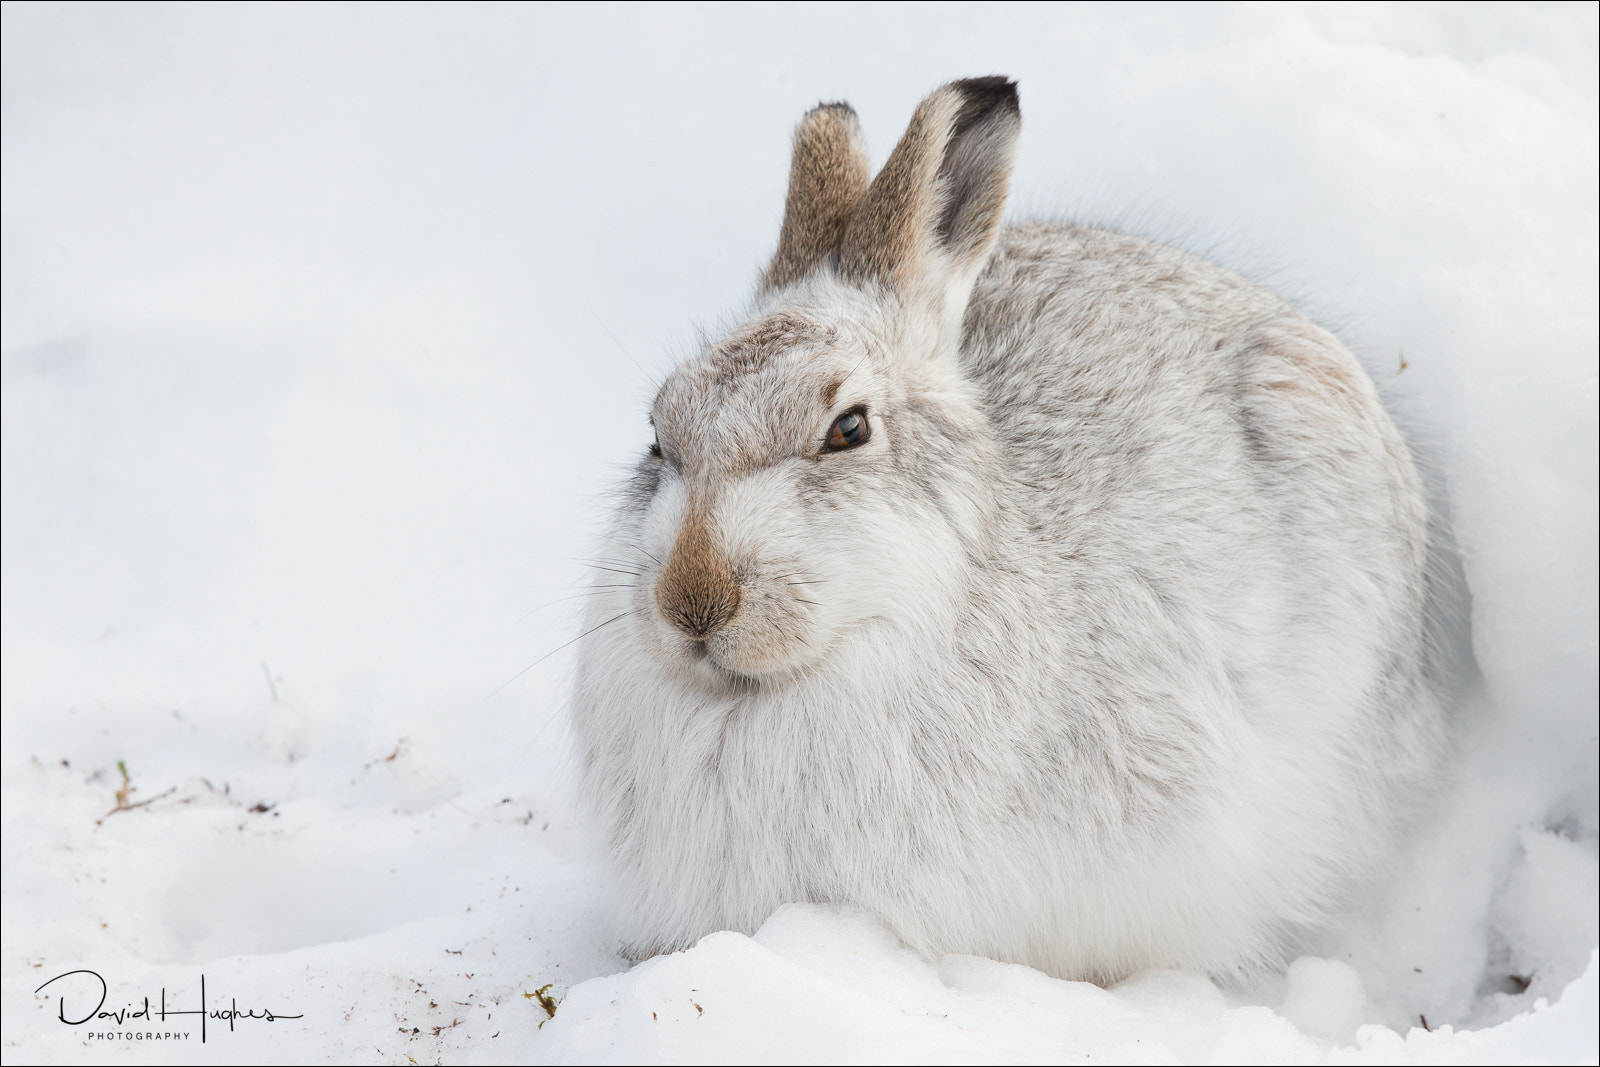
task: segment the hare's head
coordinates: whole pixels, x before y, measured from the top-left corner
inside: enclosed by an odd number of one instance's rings
[[[662,663],[708,685],[771,683],[849,651],[852,641],[895,640],[895,633],[927,628],[945,632],[967,594],[973,556],[982,554],[995,505],[996,475],[987,424],[956,359],[963,312],[998,233],[1019,121],[1015,86],[1003,78],[985,78],[948,84],[924,100],[882,171],[872,181],[854,112],[844,104],[820,106],[797,128],[789,191],[778,251],[762,277],[754,317],[675,371],[658,392],[651,414],[657,437],[643,468],[637,621]]]

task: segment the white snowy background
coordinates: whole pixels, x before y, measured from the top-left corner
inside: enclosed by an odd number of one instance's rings
[[[8,1062],[927,1061],[1596,1062],[1597,7],[1593,5],[1199,7],[913,6],[80,6],[6,3],[3,28],[3,1043]],[[1025,121],[1010,213],[1106,223],[1206,253],[1298,300],[1364,357],[1428,463],[1461,547],[1476,665],[1457,685],[1454,774],[1395,877],[1284,975],[1232,990],[1176,972],[1145,974],[1109,991],[975,958],[922,961],[851,909],[787,907],[753,938],[728,933],[628,971],[608,934],[605,879],[572,812],[564,716],[577,599],[610,486],[646,445],[650,385],[710,327],[738,314],[777,236],[793,122],[820,99],[852,101],[881,162],[922,95],[947,79],[993,72],[1019,80]],[[86,1012],[90,977],[37,985],[80,967],[105,976],[110,1009],[208,1002],[302,1016],[278,1021],[182,1018],[62,1025],[56,993]]]

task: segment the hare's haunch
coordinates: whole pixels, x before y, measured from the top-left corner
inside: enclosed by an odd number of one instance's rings
[[[800,121],[780,242],[747,321],[671,374],[651,407],[657,441],[639,464],[610,528],[572,708],[586,798],[604,833],[632,952],[676,950],[717,929],[753,930],[785,901],[850,902],[872,909],[921,952],[979,954],[1100,982],[1155,965],[1224,973],[1278,962],[1303,932],[1327,920],[1392,853],[1398,827],[1438,765],[1442,725],[1424,668],[1425,505],[1411,456],[1364,372],[1341,343],[1275,295],[1195,256],[1120,234],[1065,225],[1000,226],[1020,117],[1015,85],[988,77],[952,83],[929,95],[875,179],[850,107],[824,104]]]

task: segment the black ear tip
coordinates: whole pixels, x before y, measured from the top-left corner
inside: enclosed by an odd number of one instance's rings
[[[963,95],[963,112],[974,117],[997,111],[1008,111],[1014,114],[1020,114],[1020,102],[1016,83],[1008,77],[997,75],[957,80],[950,85]]]
[[[842,101],[821,102],[807,114],[809,115],[824,112],[833,112],[838,113],[840,117],[855,117],[856,113],[854,109],[849,103]]]

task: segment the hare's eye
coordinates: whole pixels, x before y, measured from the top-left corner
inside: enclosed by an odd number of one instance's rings
[[[852,409],[839,417],[833,424],[828,433],[824,448],[824,452],[835,452],[854,448],[866,442],[870,436],[870,426],[867,419],[865,409],[859,407]]]

